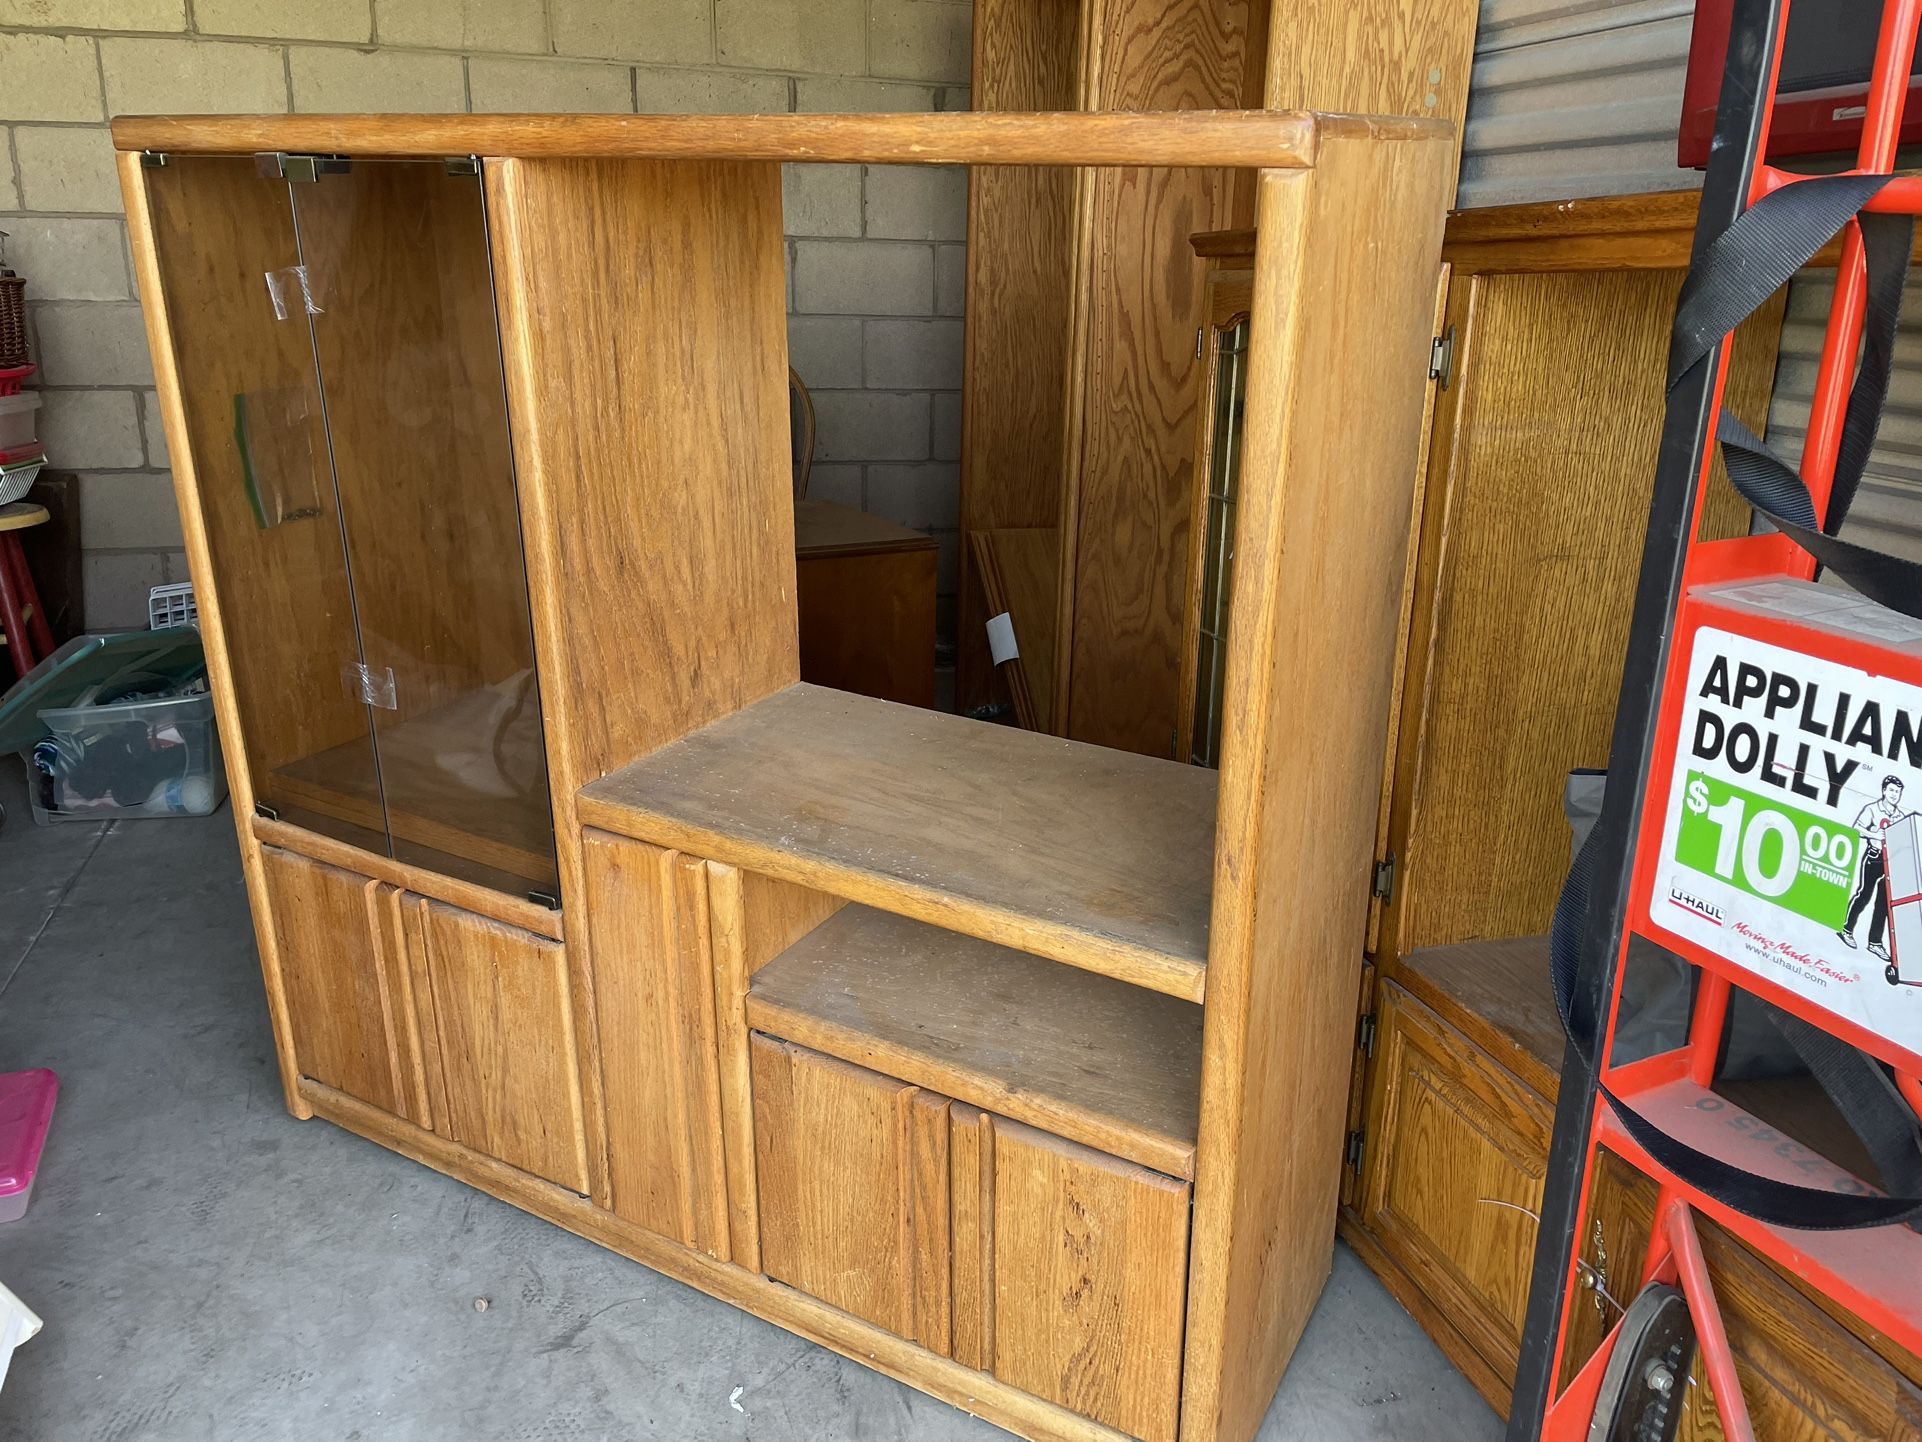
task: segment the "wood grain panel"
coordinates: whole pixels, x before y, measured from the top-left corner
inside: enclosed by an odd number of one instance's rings
[[[800,673],[809,683],[920,707],[934,706],[938,550],[932,538],[923,536],[920,544],[891,551],[859,554],[800,555],[797,561]]]
[[[964,538],[994,528],[1058,528],[1062,487],[1063,397],[1068,381],[1075,181],[1074,172],[1058,167],[977,167],[970,172],[965,316],[960,524]],[[1070,111],[1078,108],[1080,4],[1075,0],[978,0],[973,9],[972,103],[976,111]],[[978,559],[970,543],[961,547],[956,699],[963,710],[987,701],[996,687],[983,628],[989,615]]]
[[[1570,769],[1605,765],[1663,409],[1661,375],[1679,274],[1659,271],[1476,276],[1455,288],[1447,320],[1456,330],[1456,377],[1438,417],[1411,624],[1411,659],[1389,836],[1399,860],[1397,894],[1385,912],[1382,945],[1394,954],[1475,937],[1532,935],[1545,931],[1567,867],[1567,829],[1560,800]],[[1762,422],[1779,324],[1778,305],[1743,327],[1728,389],[1729,406],[1753,425]],[[1712,535],[1745,531],[1747,510],[1722,483],[1704,517]]]
[[[751,1040],[763,1271],[901,1337],[915,1337],[915,1195],[910,1123],[918,1088],[757,1034]]]
[[[1064,504],[1072,527],[1063,552],[1072,613],[1057,679],[1056,715],[1062,735],[1155,755],[1172,755],[1187,583],[1197,375],[1192,330],[1202,311],[1204,268],[1186,237],[1228,223],[1231,179],[1224,170],[1192,168],[1098,171],[1089,188],[1086,365],[1078,464],[1072,465]],[[1237,103],[1247,8],[1241,0],[1101,0],[1091,19],[1093,55],[1088,101],[1092,109],[1208,109]]]
[[[613,1210],[627,1219],[716,1256],[727,1256],[730,1231],[713,956],[708,943],[708,879],[702,863],[668,850],[590,830],[584,835],[586,928],[598,958],[595,989]]]
[[[1192,1176],[1202,1014],[1193,1004],[867,907],[850,905],[756,974],[745,1012],[754,1028],[879,1070],[1178,1176]]]
[[[1534,1215],[1540,1212],[1552,1115],[1550,1105],[1393,983],[1385,982],[1378,998],[1378,1042],[1368,1105],[1367,1154],[1359,1208],[1363,1222],[1434,1303],[1500,1373],[1512,1376],[1518,1358],[1535,1240]]]
[[[994,1121],[994,1299],[992,1372],[1003,1380],[1150,1442],[1173,1442],[1177,1426],[1189,1192],[1180,1182],[999,1118]]]
[[[1406,543],[1452,140],[1380,146],[1330,140],[1311,177],[1263,176],[1243,463],[1246,487],[1239,522],[1223,735],[1214,896],[1183,1412],[1191,1438],[1252,1438],[1329,1270],[1352,1039]]]
[[[273,848],[262,851],[262,866],[299,1072],[386,1111],[404,1113],[407,1103],[397,1033],[407,1022],[390,987],[390,970],[381,953],[382,937],[374,930],[377,882]]]
[[[1193,1000],[1203,991],[1215,784],[1211,774],[1195,768],[798,684],[584,788],[576,805],[587,823],[665,844]]]
[[[576,1192],[587,1191],[586,1146],[563,946],[423,898],[417,901],[419,935],[426,949],[446,1099],[449,1138]]]
[[[931,1351],[944,1357],[952,1355],[952,1293],[950,1099],[932,1091],[917,1090],[910,1105],[908,1136],[909,1187],[908,1200],[913,1229],[909,1291],[913,1310],[913,1337]]]

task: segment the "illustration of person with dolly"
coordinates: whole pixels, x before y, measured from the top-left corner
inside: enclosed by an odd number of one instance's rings
[[[1862,841],[1860,875],[1847,907],[1845,926],[1836,933],[1851,950],[1858,946],[1854,933],[1864,909],[1872,906],[1867,949],[1893,971],[1893,964],[1884,940],[1889,918],[1885,832],[1914,813],[1902,809],[1903,782],[1894,775],[1883,776],[1879,796],[1862,807],[1852,824]]]

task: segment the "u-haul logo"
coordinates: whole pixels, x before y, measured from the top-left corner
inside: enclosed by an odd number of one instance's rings
[[[1701,897],[1672,884],[1669,888],[1669,899],[1673,904],[1698,915],[1719,926],[1724,924],[1724,916],[1721,908]]]

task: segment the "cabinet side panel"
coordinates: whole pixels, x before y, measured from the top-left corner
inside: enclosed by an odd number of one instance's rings
[[[1224,720],[1204,1053],[1184,1424],[1190,1439],[1252,1438],[1331,1266],[1347,1090],[1400,598],[1453,137],[1399,141],[1325,137],[1315,171],[1262,176],[1243,472]]]
[[[963,708],[988,700],[993,673],[983,628],[989,614],[982,581],[966,534],[995,528],[1055,528],[1060,520],[1063,389],[1067,378],[1074,226],[1074,173],[1066,168],[984,166],[970,170],[965,328],[964,423],[960,523],[963,533],[956,695]],[[1062,111],[1076,109],[1078,5],[1072,0],[977,0],[973,10],[973,106],[981,111]]]
[[[587,781],[798,679],[786,358],[784,257],[778,165],[745,163],[567,160],[490,162],[487,174],[499,303],[554,791],[568,796]]]

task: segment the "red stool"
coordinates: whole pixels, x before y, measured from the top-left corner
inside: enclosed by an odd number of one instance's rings
[[[24,554],[19,532],[49,521],[49,512],[42,506],[23,500],[0,506],[0,626],[4,626],[7,649],[16,675],[23,677],[55,647]]]

